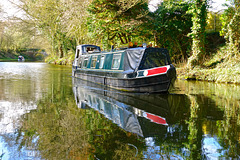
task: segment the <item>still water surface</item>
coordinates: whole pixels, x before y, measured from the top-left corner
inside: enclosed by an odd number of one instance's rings
[[[240,85],[218,84],[206,82],[190,82],[178,80],[169,94],[131,94],[108,89],[71,77],[71,67],[50,65],[43,63],[28,63],[0,62],[0,159],[4,160],[47,159],[131,159],[240,159]]]

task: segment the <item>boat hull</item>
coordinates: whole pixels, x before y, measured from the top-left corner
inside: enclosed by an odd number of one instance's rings
[[[119,90],[131,92],[139,92],[154,93],[167,92],[171,84],[173,84],[174,78],[175,77],[170,78],[168,74],[165,74],[148,77],[136,78],[122,78],[110,77],[99,75],[86,73],[76,70],[78,71],[73,71],[73,76],[77,78],[79,78],[88,81],[104,85],[108,87],[114,88]]]

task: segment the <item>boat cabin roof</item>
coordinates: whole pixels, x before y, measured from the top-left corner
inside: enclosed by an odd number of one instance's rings
[[[80,50],[83,55],[86,54],[96,53],[100,53],[101,52],[101,48],[100,47],[95,45],[84,44],[82,45],[77,46],[77,49]]]
[[[124,68],[123,66],[124,71],[136,71],[136,69],[141,70],[151,68],[168,65],[172,63],[171,62],[168,52],[168,50],[163,48],[153,48],[139,47],[137,48],[131,48],[126,50],[126,52],[124,60]]]
[[[97,57],[96,61],[101,59],[101,55],[106,56],[104,59],[104,65],[103,69],[115,69],[115,68],[131,73],[136,72],[136,70],[141,70],[163,66],[171,64],[171,61],[168,52],[168,50],[163,48],[151,48],[141,47],[133,48],[129,48],[125,50],[121,50],[113,52],[101,52],[101,50],[99,46],[91,45],[78,45],[77,48],[76,58],[80,57],[79,56],[79,51],[82,55],[86,55],[91,54],[91,56],[87,58],[88,63],[86,64],[86,68],[93,68],[90,63],[95,63],[93,56]],[[113,67],[111,66],[116,63],[119,63],[118,67]],[[99,67],[94,67],[96,68],[100,67],[98,66],[100,65],[95,65]]]

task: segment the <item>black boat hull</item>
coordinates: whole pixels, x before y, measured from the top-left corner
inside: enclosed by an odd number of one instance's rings
[[[175,79],[172,77],[173,78],[168,77],[168,74],[156,75],[157,76],[138,78],[123,78],[109,77],[100,75],[92,74],[85,73],[78,70],[75,71],[73,71],[73,76],[80,79],[100,84],[123,91],[133,92],[137,92],[156,93],[166,92],[170,89],[169,88]]]

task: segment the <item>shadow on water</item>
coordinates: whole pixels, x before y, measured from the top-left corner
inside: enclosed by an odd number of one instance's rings
[[[175,89],[168,94],[144,94],[120,92],[91,83],[70,77],[72,68],[66,68],[44,64],[15,64],[0,63],[0,67],[4,74],[0,74],[0,125],[1,129],[0,136],[0,159],[106,159],[203,159],[239,159],[240,151],[239,141],[240,137],[240,96],[235,93],[240,93],[240,86],[202,82],[177,81]]]
[[[199,159],[227,157],[226,158],[232,157],[237,158],[239,154],[239,125],[234,130],[231,126],[233,123],[229,127],[224,124],[225,123],[226,114],[222,107],[217,105],[216,96],[215,94],[210,97],[206,94],[198,94],[194,93],[182,94],[135,94],[125,93],[103,88],[99,88],[100,86],[84,81],[77,79],[73,79],[73,90],[78,107],[83,109],[91,108],[97,111],[126,131],[137,134],[145,139],[145,150],[142,151],[144,159],[163,159],[168,158],[191,159]],[[224,133],[221,127],[229,129],[235,133],[233,137],[230,133]],[[232,138],[230,142],[226,142],[226,136],[228,135]],[[175,92],[182,91],[177,86]],[[178,83],[177,85],[182,85]]]

